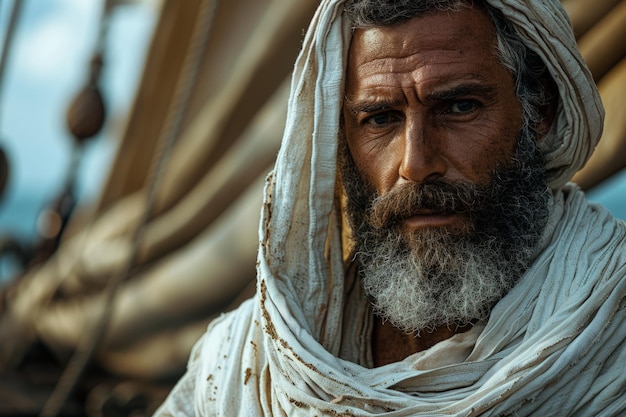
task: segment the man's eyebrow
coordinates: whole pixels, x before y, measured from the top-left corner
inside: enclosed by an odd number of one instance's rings
[[[361,100],[353,101],[346,97],[344,99],[344,106],[349,112],[354,114],[361,113],[375,113],[381,111],[387,110],[395,107],[404,103],[404,101],[398,100],[383,100],[379,99],[365,100]]]
[[[474,83],[468,83],[455,86],[451,88],[443,89],[439,91],[435,91],[427,94],[426,97],[428,101],[449,100],[475,95],[483,96],[489,99],[495,96],[497,89],[495,85]]]
[[[430,102],[435,101],[452,100],[469,96],[482,96],[489,100],[497,94],[497,85],[478,83],[464,83],[448,88],[442,88],[441,90],[431,92],[426,95],[426,100]],[[391,109],[405,103],[403,100],[389,100],[380,98],[376,98],[360,100],[352,100],[349,96],[344,96],[344,106],[349,112],[354,114],[363,113],[374,113]]]

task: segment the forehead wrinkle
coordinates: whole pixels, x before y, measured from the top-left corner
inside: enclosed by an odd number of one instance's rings
[[[369,60],[362,60],[349,62],[349,66],[358,71],[359,84],[382,85],[389,81],[390,75],[395,81],[407,78],[410,83],[424,79],[437,78],[445,82],[449,80],[472,79],[487,81],[481,73],[482,70],[495,65],[503,65],[495,60],[495,56],[487,55],[484,60],[474,63],[474,68],[466,68],[463,72],[459,72],[458,68],[453,68],[455,64],[465,65],[465,61],[463,56],[466,51],[456,48],[446,50],[436,49],[437,56],[431,56],[430,51],[420,50],[408,56],[401,57],[393,56],[377,56]],[[442,53],[449,55],[445,63],[439,63]],[[351,74],[350,69],[346,73]]]
[[[390,106],[404,104],[406,100],[407,89],[412,91],[428,100],[435,100],[458,97],[464,95],[476,94],[491,97],[495,94],[497,87],[483,75],[477,72],[465,74],[454,73],[448,74],[440,74],[435,78],[413,75],[420,70],[416,69],[409,78],[406,85],[400,86],[389,82],[385,74],[377,74],[372,77],[367,77],[367,82],[365,86],[361,85],[354,94],[345,94],[344,99],[349,106],[355,108],[362,107],[366,103],[370,104],[386,103]]]
[[[432,101],[437,100],[453,99],[465,96],[478,95],[488,98],[492,98],[497,95],[497,86],[492,84],[472,83],[464,83],[462,84],[456,85],[449,87],[436,89],[426,94],[427,99]]]
[[[361,59],[350,64],[368,73],[368,76],[372,76],[390,74],[398,74],[411,73],[416,71],[423,67],[431,65],[438,58],[443,54],[449,55],[449,63],[463,62],[463,55],[466,51],[457,47],[444,49],[443,47],[440,48],[422,48],[407,55],[375,54],[368,50],[364,56],[369,55],[371,59]],[[438,55],[436,58],[430,55],[433,52]]]

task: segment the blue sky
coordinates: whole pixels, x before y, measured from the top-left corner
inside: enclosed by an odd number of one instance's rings
[[[626,169],[623,169],[621,172],[615,175],[601,185],[587,193],[589,200],[600,203],[605,206],[616,216],[622,219],[626,220]]]

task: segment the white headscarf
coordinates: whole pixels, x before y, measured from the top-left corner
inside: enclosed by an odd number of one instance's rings
[[[274,172],[268,180],[261,224],[257,296],[232,313],[215,320],[192,353],[188,372],[161,410],[162,414],[187,409],[197,415],[361,416],[379,414],[392,416],[549,415],[613,416],[625,411],[624,391],[626,384],[624,341],[626,319],[623,306],[626,282],[626,228],[602,209],[589,206],[581,192],[570,186],[562,187],[590,156],[601,133],[603,112],[593,80],[578,52],[567,16],[557,1],[488,1],[512,22],[529,47],[542,57],[559,89],[561,101],[554,127],[542,143],[555,200],[542,252],[518,284],[493,310],[489,321],[397,363],[375,368],[365,367],[369,341],[366,336],[370,316],[357,288],[349,299],[344,299],[346,279],[342,257],[339,208],[335,200],[337,145],[346,57],[351,35],[349,23],[342,16],[343,0],[323,0],[310,26],[294,71],[285,135]],[[193,403],[185,402],[192,391]]]
[[[601,136],[603,125],[604,112],[599,95],[591,74],[579,52],[569,19],[559,1],[553,0],[530,1],[508,0],[486,0],[489,4],[500,10],[513,25],[528,47],[539,55],[546,65],[559,90],[561,105],[550,133],[540,144],[544,153],[551,186],[555,189],[563,185],[572,178],[575,173],[582,168],[593,152]]]

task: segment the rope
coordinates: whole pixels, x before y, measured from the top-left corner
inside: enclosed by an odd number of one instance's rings
[[[2,92],[2,87],[7,60],[9,56],[9,52],[13,43],[13,37],[15,33],[16,26],[21,10],[22,4],[22,0],[14,0],[11,11],[5,36],[3,41],[2,48],[0,54],[0,97],[2,97],[1,90]]]
[[[40,417],[53,417],[57,415],[75,387],[100,342],[105,335],[113,310],[115,297],[120,286],[129,276],[138,259],[138,247],[143,238],[147,223],[152,216],[159,187],[168,158],[180,132],[182,122],[202,61],[203,53],[206,47],[219,0],[202,0],[179,78],[177,82],[172,101],[167,113],[164,125],[158,138],[153,158],[148,172],[147,185],[146,209],[143,213],[136,231],[133,237],[129,259],[119,273],[113,275],[107,284],[104,294],[104,307],[94,326],[88,326],[74,353],[54,390],[40,413]]]

